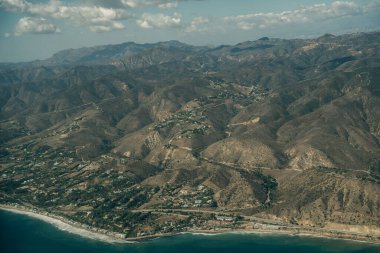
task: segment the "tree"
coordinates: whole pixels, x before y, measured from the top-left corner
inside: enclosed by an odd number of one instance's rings
[[[380,175],[380,160],[372,160],[369,164],[369,170],[371,174],[376,174]]]

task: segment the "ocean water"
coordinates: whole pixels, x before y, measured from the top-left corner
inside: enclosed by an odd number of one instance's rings
[[[182,234],[176,236],[159,238],[137,243],[117,244],[111,244],[83,238],[79,236],[62,231],[51,225],[39,220],[24,215],[16,214],[0,210],[0,253],[37,253],[83,253],[87,252],[96,253],[148,253],[152,252],[179,253],[210,253],[214,252],[223,253],[233,253],[250,252],[254,253],[287,252],[291,253],[298,252],[316,253],[327,252],[373,252],[380,253],[380,245],[340,240],[292,236],[263,235],[249,234],[233,234],[205,235]]]

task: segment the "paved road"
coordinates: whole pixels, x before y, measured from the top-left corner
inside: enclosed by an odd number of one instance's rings
[[[233,212],[217,211],[213,210],[191,209],[136,209],[130,211],[137,213],[139,212],[142,213],[152,212],[150,213],[156,213],[167,214],[179,212],[180,213],[195,213],[208,214],[212,214],[222,216],[229,216],[238,215],[240,214],[235,213]],[[268,219],[260,218],[253,216],[240,215],[241,217],[248,221],[258,222],[266,224],[276,225],[283,226],[297,226],[295,225],[289,224],[274,220]]]

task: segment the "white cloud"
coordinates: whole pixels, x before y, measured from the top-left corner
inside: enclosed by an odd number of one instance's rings
[[[18,12],[24,12],[28,6],[28,3],[24,0],[0,0],[0,7],[1,7],[9,11]]]
[[[71,7],[63,6],[58,6],[58,8],[52,9],[47,8],[37,10],[36,13],[52,17],[58,19],[68,20],[74,23],[79,24],[83,24],[91,26],[107,26],[112,30],[113,28],[120,29],[125,28],[120,21],[131,16],[122,10],[93,6],[95,7],[83,6],[75,6]]]
[[[187,0],[119,0],[125,5],[133,8],[138,7],[147,6],[152,5],[157,6],[160,8],[167,9],[176,8],[178,4],[178,2],[182,1],[182,2]]]
[[[106,25],[108,26],[102,25],[94,25],[90,26],[90,30],[94,32],[106,32],[114,30],[120,30],[125,28],[124,24],[123,24],[120,22],[114,22],[110,25]]]
[[[375,0],[371,1],[368,5],[364,7],[366,11],[368,11],[380,9],[380,0]]]
[[[143,28],[169,28],[167,27],[176,28],[181,27],[182,19],[181,15],[178,13],[174,13],[172,16],[159,13],[160,14],[151,14],[145,13],[136,21],[139,26]]]
[[[51,0],[47,2],[26,0],[0,0],[0,7],[8,11],[20,13],[35,17],[42,17],[48,19],[62,20],[71,24],[87,26],[92,32],[106,32],[114,30],[118,30],[126,28],[122,21],[130,19],[136,19],[137,24],[143,28],[177,28],[182,27],[182,16],[177,13],[171,15],[159,13],[151,14],[146,13],[138,18],[133,14],[133,8],[152,6],[162,9],[169,9],[176,8],[180,2],[191,1],[203,1],[201,0],[87,0],[69,3],[58,0]],[[191,31],[198,31],[202,29],[198,27],[206,21],[194,19],[186,30]]]
[[[185,31],[188,32],[202,32],[208,30],[203,26],[208,23],[209,23],[209,20],[207,18],[201,17],[195,17],[191,22],[189,26],[186,27]]]
[[[225,21],[235,24],[241,29],[248,30],[255,28],[264,28],[287,24],[292,24],[310,22],[336,18],[351,15],[359,14],[365,11],[364,8],[358,5],[354,2],[344,1],[336,1],[330,4],[317,4],[300,8],[295,10],[279,12],[258,13],[246,14],[247,15],[229,16],[224,18]]]
[[[17,36],[25,33],[40,34],[46,34],[60,32],[60,29],[56,27],[56,26],[45,19],[44,18],[24,17],[20,19],[16,25],[15,31],[15,35]]]
[[[56,0],[51,1],[45,4],[35,4],[22,0],[0,0],[1,6],[2,7],[9,11],[25,13],[31,15],[68,21],[75,24],[82,25],[86,25],[93,31],[108,31],[116,29],[123,29],[124,25],[120,22],[133,16],[126,9],[116,9],[97,6],[75,5],[63,5],[60,1]]]
[[[157,6],[162,9],[172,9],[177,7],[178,6],[178,2],[176,1],[172,2],[162,3]]]
[[[99,5],[104,6],[116,8],[126,7],[130,8],[134,8],[148,6],[158,6],[156,7],[168,9],[177,7],[179,1],[188,1],[186,0],[93,0],[91,1]]]

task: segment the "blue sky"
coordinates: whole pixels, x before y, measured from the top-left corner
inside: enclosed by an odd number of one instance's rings
[[[314,37],[327,33],[339,34],[363,31],[372,31],[380,29],[380,0],[327,1],[323,0],[210,0],[84,0],[80,1],[66,0],[0,0],[0,62],[11,62],[44,59],[63,49],[74,48],[106,44],[114,44],[130,41],[134,41],[140,43],[170,40],[178,40],[189,44],[206,45],[233,44],[248,40],[254,40],[264,36],[286,38],[307,38]]]

